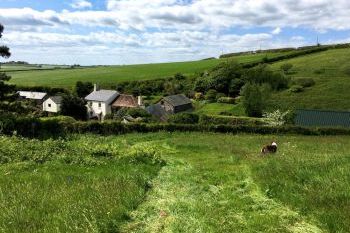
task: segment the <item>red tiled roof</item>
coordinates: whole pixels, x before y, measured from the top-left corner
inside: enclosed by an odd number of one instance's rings
[[[119,95],[117,99],[112,103],[112,107],[130,107],[128,108],[138,107],[138,103],[137,98],[136,98],[131,95],[126,95],[122,94],[120,95]]]

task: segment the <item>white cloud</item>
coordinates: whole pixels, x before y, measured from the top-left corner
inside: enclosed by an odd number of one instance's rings
[[[288,38],[283,40],[273,36],[291,28],[303,28],[325,32],[329,30],[350,30],[350,1],[346,0],[285,0],[191,0],[105,0],[107,9],[98,11],[91,10],[92,6],[91,1],[77,0],[72,2],[73,9],[61,11],[46,10],[42,11],[29,8],[13,8],[1,9],[0,20],[6,27],[5,42],[13,47],[13,55],[33,53],[33,58],[37,60],[33,51],[42,51],[44,57],[49,57],[54,61],[56,52],[64,51],[82,59],[83,63],[89,63],[82,55],[91,54],[98,56],[107,63],[122,63],[153,62],[177,60],[190,60],[219,55],[221,51],[228,52],[258,49],[260,45],[264,48],[299,46],[306,44],[308,40],[299,36]],[[254,33],[256,27],[275,29],[264,33]],[[233,33],[236,28],[248,30],[246,34]]]
[[[84,0],[74,0],[71,5],[71,7],[75,9],[79,9],[92,8],[92,3],[88,1]]]
[[[274,35],[277,35],[281,33],[282,31],[283,30],[279,27],[275,28],[271,33]]]

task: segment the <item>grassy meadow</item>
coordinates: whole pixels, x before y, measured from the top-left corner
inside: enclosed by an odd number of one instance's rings
[[[218,232],[350,232],[350,226],[350,142],[349,137],[319,137],[284,135],[240,135],[201,133],[162,133],[134,134],[104,137],[89,135],[81,136],[77,135],[67,140],[30,141],[13,137],[1,137],[0,196],[0,203],[2,211],[0,215],[0,228],[2,232]],[[280,147],[277,154],[264,157],[259,154],[260,146],[276,139]],[[165,160],[166,164],[162,163],[158,156]],[[158,152],[156,157],[154,151]]]
[[[196,73],[205,71],[214,67],[218,64],[227,60],[228,59],[213,59],[209,60],[183,62],[152,64],[129,65],[113,66],[99,66],[93,67],[69,69],[39,70],[41,69],[28,69],[28,71],[22,71],[18,72],[7,70],[8,74],[12,76],[11,83],[23,86],[44,86],[57,87],[72,88],[77,81],[83,81],[96,82],[105,87],[114,87],[119,82],[127,81],[148,80],[171,77],[177,73],[181,73],[185,75],[190,76]],[[229,60],[234,60],[240,63],[248,63],[262,60],[265,56],[274,57],[282,54],[280,53],[270,53],[266,54],[257,54],[236,56],[232,58],[229,58]]]

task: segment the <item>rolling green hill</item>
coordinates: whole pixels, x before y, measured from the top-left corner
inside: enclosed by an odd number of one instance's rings
[[[312,77],[316,83],[315,86],[310,87],[299,93],[293,93],[287,90],[272,95],[271,108],[280,108],[285,109],[296,108],[346,110],[350,110],[350,58],[350,48],[345,49],[339,49],[329,50],[324,52],[296,58],[276,63],[270,66],[277,71],[283,63],[289,63],[294,65],[291,74],[292,79],[296,79],[302,77]]]
[[[117,82],[139,80],[147,80],[171,77],[178,72],[187,75],[192,75],[198,72],[202,72],[212,68],[221,62],[225,61],[227,59],[212,59],[210,60],[206,60],[187,62],[166,63],[154,64],[129,65],[121,66],[101,66],[84,68],[68,69],[41,70],[28,67],[28,71],[19,71],[21,72],[10,71],[8,68],[4,67],[8,74],[12,76],[11,83],[23,86],[44,86],[57,87],[72,88],[77,81],[85,81],[96,82],[105,87],[113,87]],[[281,55],[283,53],[269,53],[267,54],[257,54],[237,56],[229,59],[242,63],[246,63],[260,61],[265,57],[273,57]],[[19,69],[25,69],[22,65]]]

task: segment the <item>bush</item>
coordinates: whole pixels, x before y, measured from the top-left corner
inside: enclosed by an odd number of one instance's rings
[[[282,67],[280,67],[283,72],[287,74],[288,72],[289,74],[289,71],[293,68],[293,64],[287,63],[284,64],[280,66]]]
[[[199,116],[197,114],[191,113],[180,113],[172,115],[171,115],[168,121],[169,123],[180,124],[197,124],[199,121]]]
[[[222,98],[223,98],[227,96],[223,93],[217,93],[216,98],[217,103],[219,99]]]
[[[220,116],[215,116],[201,115],[199,121],[200,124],[205,125],[248,125],[252,126],[265,125],[265,122],[262,120],[257,118],[241,117]]]
[[[214,102],[216,101],[217,91],[212,89],[210,90],[206,93],[205,98],[207,100],[210,102]]]
[[[321,68],[316,70],[313,72],[316,74],[323,74],[327,71],[326,70],[325,68]]]
[[[298,85],[294,85],[288,90],[293,93],[298,93],[303,92],[304,88],[302,86]]]
[[[315,83],[314,79],[310,78],[297,78],[299,79],[295,79],[294,81],[296,84],[297,85],[304,87],[304,88],[314,86],[315,84]]]
[[[152,116],[144,109],[138,108],[129,108],[131,109],[127,109],[126,113],[134,118],[142,117],[143,118],[148,118]]]
[[[234,104],[235,102],[235,98],[229,97],[222,97],[218,99],[217,102],[219,103]]]

